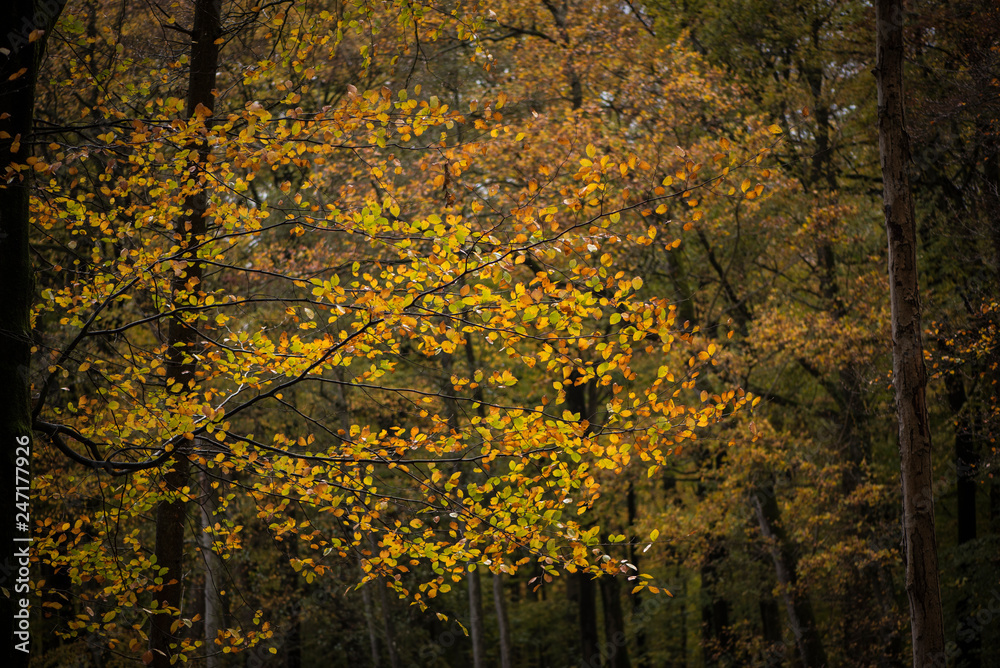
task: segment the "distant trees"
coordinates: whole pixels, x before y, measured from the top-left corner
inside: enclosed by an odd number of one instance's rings
[[[193,0],[168,8],[88,0],[69,5],[49,40],[38,82],[35,130],[10,156],[19,175],[0,197],[24,197],[34,273],[28,338],[0,354],[31,356],[34,415],[15,412],[35,433],[35,619],[51,662],[91,645],[95,664],[119,655],[165,664],[171,655],[214,665],[406,664],[547,666],[556,661],[616,665],[900,665],[908,655],[899,533],[899,462],[892,398],[891,318],[876,122],[872,9],[856,2],[502,2],[483,7],[312,0],[263,4]],[[977,666],[997,641],[994,629],[973,625],[995,565],[1000,493],[980,473],[996,460],[996,260],[992,242],[996,166],[994,8],[927,0],[911,4],[903,26],[910,126],[916,236],[908,240],[921,265],[927,374],[928,436],[942,445],[924,462],[923,497],[938,508],[943,631],[963,666]],[[11,301],[0,320],[20,322]]]

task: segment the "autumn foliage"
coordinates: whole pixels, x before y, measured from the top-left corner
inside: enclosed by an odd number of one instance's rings
[[[393,2],[224,2],[213,20],[210,0],[128,6],[83,0],[67,4],[49,40],[38,88],[31,156],[9,168],[6,183],[28,184],[35,272],[32,356],[36,615],[55,633],[40,640],[39,666],[90,645],[105,653],[101,661],[233,665],[330,654],[293,634],[339,605],[368,627],[344,625],[341,661],[399,664],[398,649],[424,646],[392,622],[436,632],[475,625],[454,591],[489,572],[520,628],[581,628],[559,658],[518,639],[519,665],[583,664],[599,618],[606,639],[625,634],[606,665],[662,665],[687,659],[705,665],[828,665],[897,663],[907,642],[898,550],[898,470],[889,409],[888,312],[884,232],[866,180],[874,154],[862,107],[831,96],[854,96],[850,34],[825,23],[820,41],[837,40],[836,62],[798,41],[802,26],[782,23],[767,38],[786,47],[778,61],[727,47],[721,2],[675,9],[673,3],[525,2],[420,4]],[[956,419],[978,435],[977,462],[995,461],[996,391],[996,308],[978,282],[966,313],[931,288],[937,349],[928,344],[933,393],[959,392],[946,378],[961,374],[970,384],[954,408],[933,417],[943,434]],[[466,654],[445,656],[440,643],[418,665],[472,665]],[[600,582],[601,614],[585,614],[595,578]],[[571,610],[568,623],[545,602],[557,592]],[[962,588],[960,619],[984,604]],[[865,10],[853,7],[839,18],[857,29]],[[198,93],[208,51],[214,84]]]

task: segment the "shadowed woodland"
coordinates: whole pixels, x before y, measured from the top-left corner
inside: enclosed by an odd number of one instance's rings
[[[615,668],[763,666],[1000,666],[1000,406],[1000,6],[980,0],[623,0],[374,0],[13,0],[0,35],[0,448],[12,490],[19,438],[30,435],[31,590],[19,595],[9,555],[23,498],[5,498],[1,606],[11,619],[19,596],[30,596],[30,653],[14,652],[17,666]]]

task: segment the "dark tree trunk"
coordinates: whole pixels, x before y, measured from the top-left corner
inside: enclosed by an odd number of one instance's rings
[[[646,637],[642,612],[641,591],[630,595],[632,611],[633,629],[635,640],[635,661],[637,668],[649,668],[649,659],[646,644]],[[631,482],[628,487],[627,500],[628,527],[634,526],[637,516],[637,502],[634,486]],[[638,543],[638,538],[633,538],[629,547],[629,560],[638,570],[641,553],[636,550]]]
[[[701,615],[702,619],[701,633],[706,665],[717,665],[721,656],[727,652],[730,644],[729,629],[729,603],[719,590],[719,582],[717,574],[718,563],[724,559],[727,553],[725,547],[718,543],[713,543],[707,549],[705,559],[699,570],[701,585]]]
[[[599,668],[602,664],[598,643],[596,593],[595,580],[587,572],[577,572],[569,576],[575,581],[575,592],[577,597],[578,621],[580,638],[581,658],[581,666],[589,668]]]
[[[956,426],[955,443],[955,458],[957,485],[957,542],[960,547],[977,540],[976,508],[976,492],[975,473],[978,460],[972,428],[972,421],[967,405],[967,395],[962,377],[957,374],[948,374],[945,381],[949,406]],[[975,579],[972,566],[969,560],[960,556],[959,567],[959,576],[965,584],[957,602],[955,613],[960,625],[957,635],[957,641],[959,654],[956,665],[962,668],[978,668],[981,664],[981,634],[964,632],[961,625],[974,610],[971,606],[969,587],[974,587]]]
[[[13,172],[12,165],[24,165],[31,154],[31,136],[37,75],[47,36],[63,7],[64,0],[14,0],[6,4],[4,36],[0,45],[10,53],[0,56],[0,129],[8,138],[0,139],[0,442],[3,500],[0,506],[0,585],[10,593],[10,597],[0,594],[0,613],[6,626],[3,634],[4,652],[10,666],[27,666],[30,647],[30,621],[22,617],[28,614],[28,539],[30,535],[29,481],[32,444],[29,366],[32,345],[30,315],[34,287],[32,266],[29,255],[29,179]],[[18,513],[25,515],[23,523],[19,523]]]
[[[390,599],[388,595],[388,591],[385,583],[380,581],[379,584],[379,590],[383,628],[383,632],[385,639],[385,643],[388,655],[390,668],[400,668],[400,661],[395,639],[395,629],[391,613]]]
[[[375,609],[374,602],[371,595],[371,585],[366,585],[361,588],[363,605],[371,656],[371,668],[380,668],[380,657],[378,636],[375,620]],[[364,569],[362,565],[361,572],[364,575]]]
[[[506,602],[504,593],[503,578],[502,573],[494,573],[492,578],[493,584],[492,588],[498,626],[500,658],[500,668],[512,668],[511,642]]]
[[[469,629],[473,650],[473,668],[484,668],[484,649],[482,611],[482,596],[480,575],[478,569],[467,573],[469,612]]]
[[[204,577],[203,604],[203,619],[205,647],[205,668],[219,668],[222,664],[221,648],[215,643],[218,633],[224,626],[223,604],[220,595],[220,583],[223,573],[219,558],[214,549],[214,539],[212,534],[205,531],[214,525],[215,497],[218,493],[211,487],[211,479],[207,471],[202,471],[199,477],[202,495],[201,506],[201,531],[198,542],[203,561]]]
[[[187,505],[181,498],[169,502],[163,501],[157,506],[155,553],[158,565],[167,569],[164,585],[157,597],[158,613],[153,616],[149,637],[153,668],[168,668],[175,651],[170,645],[178,642],[177,632],[171,628],[181,605],[184,543]],[[214,91],[220,51],[215,39],[221,34],[221,0],[195,0],[191,47],[191,61],[186,112],[189,119],[199,114],[210,116],[215,106]],[[166,365],[168,388],[180,384],[183,392],[196,377],[193,349],[197,342],[194,330],[178,317],[171,319],[168,332],[168,351]],[[207,201],[203,191],[188,197],[184,207],[192,213],[178,220],[174,229],[183,246],[192,246],[205,234]],[[176,444],[172,467],[163,476],[165,487],[170,493],[179,490],[189,483],[190,471],[188,453],[192,445],[189,441]],[[176,276],[173,282],[174,297],[184,294],[188,285],[199,285],[202,269],[198,262],[190,261],[187,270]],[[203,142],[197,147],[200,163],[204,164],[208,153],[207,143]]]
[[[805,668],[820,668],[827,665],[827,657],[817,629],[815,617],[809,596],[799,588],[797,577],[797,558],[780,522],[779,509],[772,486],[755,492],[752,500],[762,535],[770,552],[785,604],[790,626],[800,660]]]
[[[620,585],[619,580],[615,577],[605,575],[599,579],[604,616],[606,657],[610,668],[630,668],[630,663],[625,631],[625,624],[622,610]]]
[[[944,656],[943,616],[940,592],[934,519],[931,442],[925,398],[926,376],[923,357],[916,258],[917,242],[914,210],[909,180],[910,155],[905,127],[903,87],[903,9],[901,0],[876,0],[876,76],[878,95],[879,152],[883,178],[883,199],[889,250],[889,270],[893,355],[893,381],[896,397],[903,506],[902,519],[903,547],[913,649],[913,665],[917,668],[930,665]]]

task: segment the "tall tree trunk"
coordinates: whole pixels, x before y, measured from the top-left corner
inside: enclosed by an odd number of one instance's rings
[[[955,441],[955,460],[957,484],[957,543],[960,547],[977,540],[976,510],[976,492],[975,473],[978,459],[972,429],[972,420],[967,405],[967,398],[963,378],[957,374],[948,374],[945,381],[949,406],[956,426]],[[964,632],[960,626],[957,634],[959,655],[956,665],[962,668],[980,668],[981,634]],[[955,616],[961,626],[973,611],[970,602],[970,588],[975,586],[974,570],[968,560],[959,556],[959,576],[964,581],[963,589],[956,604]]]
[[[827,657],[817,629],[815,617],[810,599],[799,587],[797,579],[797,559],[780,522],[778,505],[772,487],[756,490],[752,499],[754,508],[762,534],[772,558],[789,620],[789,625],[793,635],[800,660],[805,668],[820,668],[827,665]]]
[[[299,557],[298,535],[294,533],[286,536],[283,542],[287,550],[285,555],[286,563],[282,564],[286,582],[286,589],[289,603],[285,625],[287,629],[284,642],[285,668],[302,668],[302,600],[304,596],[301,585],[301,577],[290,564]],[[290,511],[289,518],[295,520],[295,514]]]
[[[498,625],[500,658],[500,668],[512,668],[511,642],[506,602],[504,592],[503,573],[493,573],[493,595]]]
[[[701,635],[706,665],[717,665],[719,657],[728,651],[730,643],[729,620],[729,603],[718,590],[717,565],[726,555],[727,551],[721,544],[714,542],[709,545],[705,555],[705,559],[699,570],[701,585],[702,609]]]
[[[371,658],[371,664],[372,668],[379,668],[380,662],[379,644],[375,621],[374,606],[369,585],[366,585],[361,588],[365,619],[369,639]],[[361,572],[364,573],[363,567]]]
[[[616,577],[605,575],[599,579],[604,616],[605,634],[605,644],[608,654],[608,663],[611,668],[631,668],[626,640],[625,627],[621,603],[621,594],[619,581]]]
[[[157,598],[158,613],[153,616],[149,637],[153,668],[167,668],[176,650],[170,646],[178,640],[172,626],[181,604],[186,501],[178,498],[171,501],[161,501],[157,508],[155,553],[158,565],[167,569],[165,582]],[[221,34],[221,0],[195,0],[191,47],[191,61],[186,112],[189,119],[202,114],[207,126],[215,105],[214,91],[220,51],[215,39]],[[178,317],[171,318],[168,332],[166,370],[168,388],[180,384],[185,390],[196,377],[193,349],[197,342],[194,330]],[[175,229],[182,247],[194,245],[205,234],[207,201],[204,191],[188,196],[184,208],[191,211],[190,215],[178,219]],[[164,473],[164,486],[168,492],[177,492],[187,484],[190,476],[190,442],[179,442],[175,447],[173,467]],[[202,269],[193,254],[185,272],[179,272],[172,283],[174,296],[185,294],[188,286],[196,286],[201,280]],[[205,163],[209,149],[206,141],[197,146],[200,165]]]
[[[0,312],[0,443],[3,497],[0,510],[0,584],[10,595],[0,594],[0,611],[5,627],[3,634],[4,652],[11,666],[27,666],[30,647],[30,621],[23,617],[28,614],[28,551],[30,531],[30,515],[20,524],[18,503],[29,504],[29,482],[32,441],[29,368],[31,349],[30,311],[34,290],[33,272],[29,254],[29,185],[26,178],[12,171],[12,164],[25,164],[30,153],[36,81],[47,35],[62,9],[65,0],[14,0],[5,6],[6,36],[0,44],[9,52],[0,56],[0,129],[6,138],[0,140]]]
[[[635,652],[637,668],[649,668],[649,659],[646,645],[645,622],[642,612],[642,602],[641,591],[630,595],[636,652]],[[627,514],[628,527],[633,527],[637,517],[637,504],[634,486],[630,481],[626,498]],[[633,537],[629,546],[629,562],[638,568],[641,554],[635,549],[639,542],[638,537]]]
[[[480,575],[478,569],[467,572],[469,615],[470,633],[473,650],[473,668],[484,668],[484,650],[482,612],[482,596]]]
[[[384,582],[379,582],[380,601],[384,636],[389,659],[390,668],[400,668],[400,662],[395,640],[395,632],[393,620],[391,615],[390,602],[387,588]]]
[[[915,668],[926,666],[944,656],[943,615],[940,592],[934,519],[931,442],[925,398],[926,376],[923,357],[916,258],[917,241],[914,210],[909,180],[910,155],[905,127],[903,87],[903,9],[901,0],[876,0],[876,76],[878,95],[879,152],[883,178],[883,199],[887,234],[893,353],[893,376],[898,424],[903,507],[902,518],[903,546]]]
[[[596,598],[596,588],[594,579],[588,573],[579,571],[569,576],[574,579],[576,585],[578,616],[582,665],[588,668],[600,668],[601,663],[598,641]]]
[[[205,663],[206,668],[218,668],[221,664],[221,648],[215,643],[218,633],[223,627],[223,609],[220,594],[219,580],[222,576],[220,561],[214,550],[212,534],[204,531],[214,525],[214,500],[216,492],[212,489],[209,474],[203,470],[200,476],[202,498],[201,511],[201,524],[203,528],[198,541],[203,561],[204,573],[204,633],[206,658]]]
[[[571,582],[568,586],[571,600],[575,599],[577,604],[581,655],[581,666],[588,668],[599,668],[602,664],[598,642],[596,598],[596,587],[593,578],[586,572],[578,571],[570,575]],[[593,388],[593,382],[579,383],[579,373],[575,368],[570,374],[566,385],[566,407],[570,412],[579,414],[581,421],[586,420],[588,425],[584,431],[584,436],[589,435],[594,429],[595,417],[593,413],[593,402],[588,403],[589,390]]]

